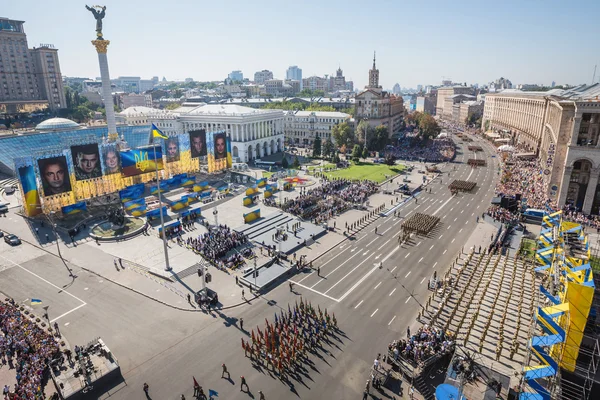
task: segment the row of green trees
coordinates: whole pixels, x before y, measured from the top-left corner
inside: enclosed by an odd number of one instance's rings
[[[426,113],[415,111],[406,117],[407,122],[415,126],[419,130],[418,134],[421,139],[426,140],[437,137],[441,131],[441,127],[437,123],[433,116],[428,113]]]
[[[100,112],[105,116],[106,112],[103,106],[91,102],[85,97],[80,95],[79,92],[68,86],[64,88],[66,103],[66,108],[59,110],[58,115],[59,117],[71,119],[77,122],[82,123],[86,122],[93,117],[94,112]],[[119,111],[117,107],[115,105],[115,111]]]
[[[359,144],[368,150],[377,151],[382,151],[389,141],[389,132],[387,127],[383,125],[380,125],[374,128],[365,120],[361,120],[354,131],[347,122],[340,123],[333,127],[332,134],[334,140],[339,149],[343,147],[347,148],[355,144]]]

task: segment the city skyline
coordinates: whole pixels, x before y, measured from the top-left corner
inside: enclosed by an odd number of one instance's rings
[[[348,80],[353,80],[358,90],[366,86],[374,50],[383,88],[391,89],[397,81],[404,87],[414,88],[418,85],[440,84],[443,78],[459,82],[484,84],[505,76],[515,84],[570,84],[591,83],[594,67],[599,60],[589,49],[594,47],[593,39],[600,34],[600,29],[593,19],[600,6],[591,0],[577,9],[554,1],[551,7],[538,8],[533,4],[510,2],[501,10],[496,10],[490,15],[489,4],[466,2],[451,7],[434,2],[429,8],[414,4],[394,4],[379,2],[367,8],[356,2],[332,2],[319,6],[319,14],[313,14],[310,4],[294,10],[294,19],[286,18],[288,14],[279,2],[266,0],[250,9],[245,9],[245,3],[238,2],[238,6],[185,2],[176,7],[168,7],[155,1],[108,2],[103,31],[106,39],[111,40],[109,59],[111,76],[165,77],[169,80],[183,80],[189,77],[201,81],[224,80],[231,71],[241,70],[245,77],[253,78],[254,72],[265,69],[272,70],[275,78],[284,79],[288,66],[296,65],[303,70],[303,77],[332,75],[339,66]],[[60,8],[39,8],[33,0],[9,3],[1,16],[24,21],[30,47],[50,42],[58,49],[63,76],[95,77],[99,75],[94,49],[90,42],[94,37],[94,21],[80,1],[65,0]],[[372,35],[356,35],[363,23],[377,23],[380,30],[376,37],[390,39],[372,41]],[[557,29],[557,16],[578,22],[577,28],[566,31]],[[332,19],[347,21],[343,30],[331,23]],[[48,21],[70,21],[48,28]],[[221,19],[210,16],[227,15],[225,30]],[[269,23],[253,25],[247,22],[258,19]]]

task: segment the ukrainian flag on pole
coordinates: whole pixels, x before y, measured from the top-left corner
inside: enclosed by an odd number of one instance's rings
[[[168,136],[167,136],[162,132],[153,124],[152,123],[151,129],[153,138],[159,138],[168,139]]]

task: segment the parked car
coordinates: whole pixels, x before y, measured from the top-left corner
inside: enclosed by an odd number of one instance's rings
[[[4,234],[1,230],[0,232],[0,237],[1,239],[4,235]]]
[[[21,244],[21,240],[15,235],[14,234],[4,235],[4,241],[12,246],[16,246]]]

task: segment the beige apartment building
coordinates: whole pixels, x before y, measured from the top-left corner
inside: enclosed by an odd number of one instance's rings
[[[449,97],[456,95],[474,95],[476,90],[472,87],[456,85],[454,86],[445,86],[437,88],[437,94],[436,115],[446,118],[450,119],[452,116],[452,109],[451,105],[454,103],[447,103],[451,106],[448,109],[447,105],[446,100]]]
[[[0,18],[0,112],[11,114],[21,112],[28,112],[47,107],[54,110],[66,107],[62,78],[58,57],[58,50],[49,44],[43,44],[36,48],[29,49],[23,25],[24,21],[13,20],[5,18]]]
[[[556,89],[545,92],[523,92],[515,90],[507,90],[497,93],[487,93],[485,102],[482,129],[499,132],[511,139],[512,144],[523,150],[537,154],[540,164],[540,173],[545,178],[547,194],[560,207],[571,205],[587,214],[600,214],[600,188],[598,184],[600,176],[600,84],[576,86],[568,90]]]

